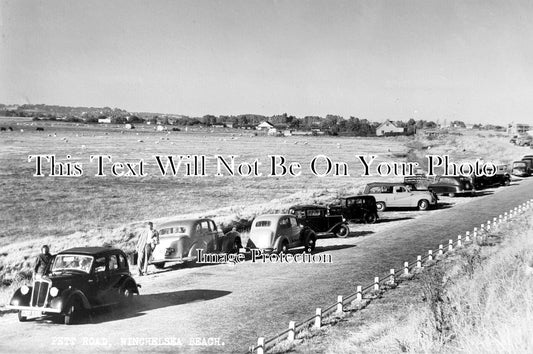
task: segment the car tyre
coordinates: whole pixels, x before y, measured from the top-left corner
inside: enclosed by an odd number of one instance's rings
[[[347,237],[349,234],[349,228],[345,225],[341,225],[336,231],[335,233],[336,237],[343,238]]]
[[[382,212],[386,210],[386,204],[383,202],[377,202],[376,204],[377,210]]]
[[[19,310],[18,313],[18,319],[20,322],[24,322],[28,321],[28,317],[23,315],[22,314],[22,310]]]
[[[314,232],[309,232],[305,240],[305,252],[310,253],[311,253],[315,250],[316,242],[316,234],[315,236]]]
[[[503,183],[501,184],[504,186],[509,186],[511,183],[510,179],[505,179]]]
[[[279,253],[287,253],[289,249],[288,246],[289,246],[287,241],[285,240],[284,240],[281,245],[280,250],[279,248]]]
[[[75,299],[70,301],[67,307],[64,317],[64,324],[67,325],[71,325],[76,323],[79,319],[82,312],[82,307],[78,300]]]
[[[367,224],[372,224],[376,223],[377,219],[377,215],[373,213],[366,213],[364,217],[364,222]]]
[[[448,196],[452,198],[456,197],[456,193],[452,192],[447,195],[450,195]]]
[[[418,206],[419,210],[427,210],[429,207],[429,202],[426,200],[424,199],[419,201]]]

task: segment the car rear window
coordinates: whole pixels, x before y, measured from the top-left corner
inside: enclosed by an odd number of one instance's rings
[[[173,226],[175,227],[164,228],[159,230],[159,234],[162,235],[172,234],[177,233],[186,233],[186,227],[184,226]]]
[[[255,223],[255,227],[269,227],[271,225],[271,221],[267,220],[260,220],[262,221],[258,221]]]

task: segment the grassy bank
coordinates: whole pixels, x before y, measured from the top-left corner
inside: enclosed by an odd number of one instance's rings
[[[441,261],[418,274],[410,281],[401,283],[397,288],[386,292],[379,298],[374,300],[362,310],[351,312],[333,320],[335,326],[328,326],[316,332],[303,334],[308,337],[296,346],[281,343],[274,352],[372,353],[397,352],[458,353],[531,353],[533,349],[533,253],[533,214],[530,210],[510,223],[500,225],[493,233],[477,239],[473,245],[450,253]]]

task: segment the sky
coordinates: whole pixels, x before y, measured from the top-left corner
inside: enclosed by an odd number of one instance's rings
[[[533,1],[417,0],[322,1],[182,0],[73,1],[69,0],[0,0],[0,104],[40,103],[70,106],[116,107],[135,112],[173,113],[193,116],[253,113],[268,115],[287,113],[297,116],[337,114],[347,118],[353,116],[374,121],[419,119],[445,121],[460,120],[471,123],[502,124],[506,122],[533,122]]]

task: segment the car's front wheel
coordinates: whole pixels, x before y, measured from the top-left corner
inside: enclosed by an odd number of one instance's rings
[[[307,236],[305,242],[305,252],[310,253],[311,253],[314,251],[316,244],[316,236],[313,234],[315,233],[310,232]]]
[[[335,233],[336,237],[343,238],[347,237],[349,233],[349,230],[347,226],[345,225],[341,225],[336,231]]]
[[[279,249],[279,253],[287,253],[289,249],[289,245],[287,241],[285,240],[284,240],[281,245]]]
[[[418,206],[419,210],[427,210],[429,207],[429,202],[426,200],[424,199],[419,201]]]
[[[64,324],[67,325],[71,325],[77,323],[80,319],[82,312],[83,308],[80,303],[77,299],[72,299],[67,306],[66,311],[64,317]]]
[[[381,212],[386,210],[386,204],[383,202],[377,202],[376,205],[378,211],[382,211]]]

